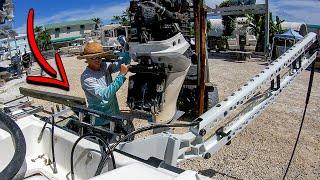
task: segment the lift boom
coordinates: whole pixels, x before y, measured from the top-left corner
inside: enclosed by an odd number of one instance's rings
[[[167,163],[173,165],[180,161],[191,158],[198,157],[210,158],[212,155],[229,142],[259,115],[260,115],[267,106],[274,102],[281,92],[304,70],[316,59],[317,53],[315,46],[318,44],[316,33],[309,33],[305,38],[296,44],[280,57],[269,65],[257,75],[252,78],[245,85],[235,92],[225,100],[221,102],[198,118],[199,124],[197,127],[192,127],[188,133],[182,134],[173,134],[166,132],[150,136],[142,140],[138,140],[131,142],[121,144],[117,147],[121,150],[145,159],[155,157],[163,160]],[[231,113],[242,108],[238,115],[221,128],[216,126],[224,121]],[[215,129],[219,129],[215,133],[207,138],[208,134]],[[141,148],[143,147],[156,147],[154,148]]]

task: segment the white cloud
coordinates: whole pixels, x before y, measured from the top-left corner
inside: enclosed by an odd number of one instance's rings
[[[91,7],[87,9],[70,9],[63,11],[58,12],[54,15],[49,17],[41,18],[36,18],[37,14],[36,9],[35,12],[35,24],[37,25],[41,25],[60,22],[77,20],[86,19],[90,19],[96,17],[102,18],[100,19],[102,20],[109,20],[115,15],[121,15],[122,13],[129,5],[128,3],[120,3],[120,4],[100,6],[101,7]],[[26,24],[23,25],[14,29],[19,33],[25,33],[26,29]]]
[[[319,8],[320,6],[320,1],[318,0],[283,0],[279,0],[274,3],[276,3],[280,5],[281,6],[294,6],[298,8]],[[272,4],[275,1],[271,1]]]
[[[271,1],[271,5],[270,8],[274,15],[278,15],[281,19],[286,19],[284,20],[291,21],[304,22],[310,24],[320,24],[320,17],[319,19],[320,13],[319,9],[320,7],[320,1],[318,0],[280,0],[276,1]]]

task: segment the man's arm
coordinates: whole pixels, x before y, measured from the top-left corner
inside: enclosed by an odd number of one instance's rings
[[[131,60],[131,58],[129,54],[129,52],[120,52],[116,54],[120,57],[120,61],[114,63],[110,65],[110,72],[113,73],[118,72],[120,70],[121,64],[130,64]]]
[[[84,79],[82,86],[84,90],[88,92],[92,95],[100,99],[101,100],[109,101],[111,97],[113,97],[123,84],[124,83],[126,79],[124,75],[120,73],[119,74],[115,79],[110,85],[106,87],[99,84],[96,80],[96,79],[91,77]]]

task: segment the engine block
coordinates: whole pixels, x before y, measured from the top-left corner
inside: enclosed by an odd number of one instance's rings
[[[189,37],[191,25],[190,26],[191,12],[191,3],[187,0],[141,0],[137,1],[135,0],[130,2],[129,15],[130,16],[131,32],[130,31],[131,36],[130,41],[133,42],[145,43],[149,41],[160,41],[171,38],[180,32],[186,37]]]

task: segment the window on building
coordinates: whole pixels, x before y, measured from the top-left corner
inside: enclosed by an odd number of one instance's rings
[[[113,31],[111,30],[107,30],[103,32],[105,33],[105,37],[113,37]]]
[[[80,34],[84,34],[85,26],[86,25],[80,25]]]
[[[58,38],[60,33],[60,28],[56,28],[55,31],[55,38]]]
[[[126,36],[126,33],[125,28],[120,28],[116,29],[116,37],[117,37],[121,35]]]
[[[71,31],[71,27],[67,27],[67,33],[69,34]]]

